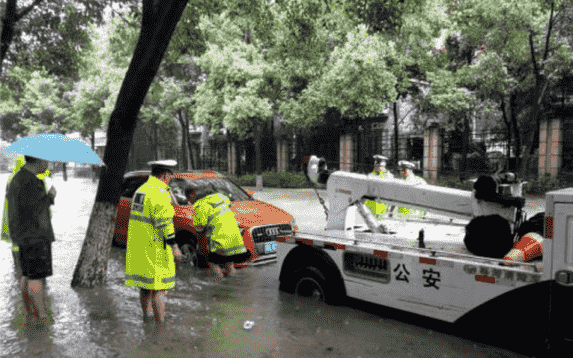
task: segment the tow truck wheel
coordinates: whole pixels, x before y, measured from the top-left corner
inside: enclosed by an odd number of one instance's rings
[[[306,267],[299,270],[295,273],[293,282],[294,284],[294,292],[297,296],[308,298],[329,304],[334,304],[341,298],[336,295],[339,293],[337,289],[330,284],[320,270],[314,267]]]

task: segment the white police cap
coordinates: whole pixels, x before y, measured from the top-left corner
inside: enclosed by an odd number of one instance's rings
[[[412,163],[404,160],[398,162],[398,165],[401,167],[409,169],[414,169],[416,168],[415,164]]]
[[[169,169],[176,166],[178,161],[171,159],[168,160],[163,160],[151,161],[146,164],[150,165],[153,169],[153,167],[164,167]]]
[[[373,157],[375,161],[388,161],[388,158],[384,156],[380,155],[374,155]]]

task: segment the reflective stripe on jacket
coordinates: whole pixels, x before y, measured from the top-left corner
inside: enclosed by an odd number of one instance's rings
[[[128,236],[126,254],[125,284],[151,290],[160,290],[173,288],[175,284],[175,263],[171,247],[166,245],[164,241],[175,237],[175,231],[173,223],[174,210],[172,204],[168,185],[155,177],[150,176],[147,182],[137,189],[133,197],[128,229]]]
[[[237,223],[233,213],[229,208],[230,204],[230,199],[226,196],[222,194],[211,194],[199,200],[193,205],[194,219],[194,225],[199,232],[206,230],[206,235],[209,239],[209,244],[210,252],[216,253],[225,256],[231,256],[243,253],[247,251]]]

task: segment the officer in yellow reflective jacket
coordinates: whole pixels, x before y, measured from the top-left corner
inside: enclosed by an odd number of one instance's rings
[[[8,220],[8,202],[6,199],[4,202],[4,207],[2,223],[2,227],[1,240],[12,243],[12,250],[15,266],[18,271],[20,267],[18,263],[19,257],[17,253],[19,251],[19,247],[15,243],[10,237],[9,231]],[[6,188],[6,195],[8,192],[8,187],[12,180],[15,174],[24,166],[26,162],[24,156],[20,156],[16,160],[15,166],[10,176],[7,181]],[[37,174],[37,178],[43,181],[47,192],[49,192],[49,189],[46,184],[45,178],[51,174],[49,169],[43,173]],[[50,216],[52,213],[50,207]]]
[[[367,176],[372,177],[389,179],[393,179],[394,177],[392,173],[386,169],[386,165],[388,158],[381,155],[374,155],[374,171]],[[379,200],[368,200],[364,203],[371,211],[378,220],[383,219],[388,209],[388,204]]]
[[[172,160],[148,162],[152,169],[148,181],[138,188],[133,197],[129,224],[126,257],[125,285],[140,288],[140,298],[145,322],[155,322],[158,328],[164,323],[165,311],[166,290],[175,287],[175,261],[179,261],[181,253],[175,241],[175,231],[173,221],[174,211],[168,185],[164,180],[166,175],[172,173],[171,167],[176,166],[176,161]]]
[[[404,161],[399,161],[400,173],[402,178],[406,184],[413,185],[422,185],[427,183],[424,179],[414,174],[412,170],[416,167],[412,162]],[[423,218],[425,217],[426,213],[425,209],[416,210],[406,207],[398,207],[398,216],[403,219],[407,219],[412,217]],[[412,215],[415,213],[417,215]]]
[[[222,265],[227,276],[233,276],[236,272],[233,264],[245,261],[250,258],[250,253],[245,247],[241,233],[234,215],[230,209],[230,200],[227,196],[220,193],[215,193],[215,188],[209,184],[200,188],[186,188],[186,195],[191,202],[195,201],[193,208],[194,217],[193,224],[197,230],[197,232],[205,235],[209,243],[209,252],[208,256],[209,268],[217,281],[223,277]]]

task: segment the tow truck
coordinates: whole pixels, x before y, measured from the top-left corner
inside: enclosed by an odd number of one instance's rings
[[[525,218],[523,211],[525,200],[521,195],[522,182],[504,186],[505,193],[490,200],[477,200],[475,192],[427,184],[412,186],[401,181],[376,178],[367,175],[342,171],[328,171],[325,160],[312,155],[305,170],[309,180],[318,185],[326,185],[329,203],[326,228],[319,230],[300,230],[295,234],[276,237],[280,290],[302,296],[318,298],[328,304],[342,304],[348,297],[460,325],[475,337],[496,337],[504,341],[512,340],[517,344],[532,344],[531,349],[548,356],[572,356],[573,349],[564,355],[557,352],[573,341],[573,188],[547,192],[542,245],[542,256],[529,262],[513,262],[474,255],[465,246],[463,240],[467,221],[479,216],[495,214],[508,219],[515,234]],[[366,200],[382,200],[387,203],[434,213],[415,220],[392,221],[389,217],[382,226],[365,205]]]

